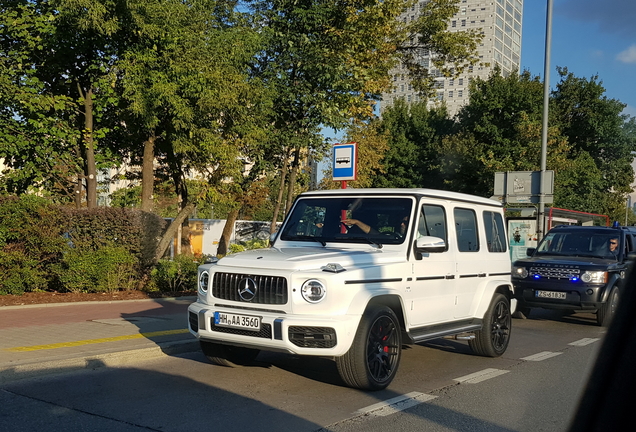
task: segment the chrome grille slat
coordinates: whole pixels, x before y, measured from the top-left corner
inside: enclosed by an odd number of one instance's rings
[[[277,276],[268,276],[248,274],[224,273],[219,272],[214,274],[212,282],[212,294],[216,298],[233,301],[244,302],[239,295],[239,283],[243,278],[252,278],[258,287],[255,297],[248,303],[257,304],[286,304],[288,300],[287,280],[283,277]]]
[[[537,275],[544,278],[559,279],[570,279],[573,277],[579,277],[581,272],[580,268],[576,267],[560,266],[534,266],[529,269],[530,276]]]

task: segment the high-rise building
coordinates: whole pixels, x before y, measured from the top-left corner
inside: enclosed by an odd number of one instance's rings
[[[523,8],[523,0],[461,0],[459,4],[460,10],[449,21],[448,30],[452,32],[474,29],[480,30],[483,34],[483,39],[478,49],[480,62],[488,66],[475,65],[466,69],[458,78],[444,78],[440,71],[435,69],[431,60],[436,54],[422,49],[419,59],[422,66],[427,67],[436,78],[436,96],[428,101],[431,106],[445,101],[451,116],[456,114],[460,107],[469,101],[469,81],[476,77],[486,79],[498,64],[504,75],[520,69],[520,60]],[[403,65],[391,71],[394,87],[393,91],[382,94],[381,111],[393,104],[396,99],[404,98],[407,103],[421,100],[409,83],[407,70]],[[418,17],[429,0],[420,0],[400,17],[405,22],[413,21]]]

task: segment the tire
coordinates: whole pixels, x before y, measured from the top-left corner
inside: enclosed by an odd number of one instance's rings
[[[200,341],[201,348],[205,356],[213,363],[222,366],[232,367],[248,365],[254,361],[261,350],[256,349],[227,345],[204,341]]]
[[[603,327],[608,327],[614,317],[619,300],[619,290],[617,286],[612,288],[605,304],[602,305],[597,311],[597,324]]]
[[[510,309],[510,304],[508,298],[500,293],[496,293],[493,298],[489,307],[483,318],[483,325],[482,330],[475,332],[475,339],[469,341],[470,348],[478,355],[490,357],[497,357],[502,355],[506,350],[510,339],[512,319]]]
[[[364,313],[359,324],[352,346],[346,354],[336,358],[337,368],[342,379],[348,386],[359,389],[376,391],[386,388],[396,375],[401,357],[402,341],[402,336],[398,318],[392,310],[385,306],[371,306]]]

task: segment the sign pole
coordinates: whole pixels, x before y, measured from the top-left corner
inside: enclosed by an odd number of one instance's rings
[[[353,142],[354,143],[339,144],[341,143],[334,144],[332,163],[333,181],[341,181],[341,189],[347,189],[347,180],[356,180],[357,154],[357,143]],[[347,209],[341,209],[341,221],[347,218]],[[340,232],[344,234],[347,230],[343,223],[340,227]]]

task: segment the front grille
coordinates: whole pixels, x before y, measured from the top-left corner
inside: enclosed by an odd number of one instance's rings
[[[530,277],[537,275],[543,278],[558,279],[566,279],[568,280],[574,277],[579,277],[581,272],[578,267],[560,266],[535,266],[531,267],[529,271]]]
[[[214,320],[212,317],[211,322],[211,331],[222,333],[261,338],[272,339],[272,333],[270,324],[261,324],[261,331],[252,331],[240,329],[230,328],[217,326],[214,324]]]
[[[290,326],[288,332],[290,342],[297,346],[307,348],[333,348],[336,344],[336,333],[333,328],[323,327],[312,327]]]
[[[288,300],[287,280],[283,277],[273,276],[264,276],[243,274],[225,273],[215,273],[212,282],[212,292],[213,296],[220,299],[245,302],[239,294],[239,290],[244,287],[240,283],[248,278],[254,281],[256,286],[255,297],[248,302],[255,304],[286,304]]]
[[[189,321],[190,329],[193,331],[198,332],[199,328],[198,327],[198,316],[196,313],[190,312],[189,313]]]

